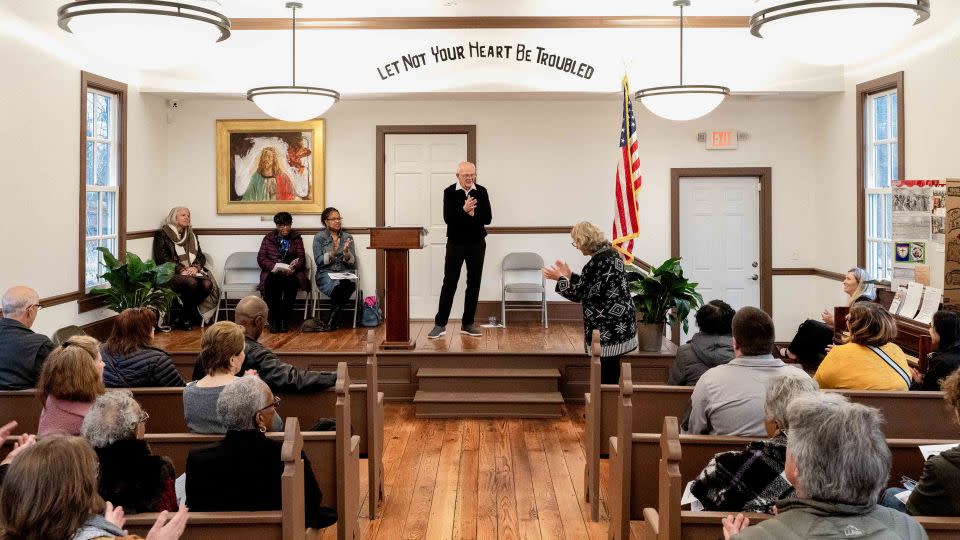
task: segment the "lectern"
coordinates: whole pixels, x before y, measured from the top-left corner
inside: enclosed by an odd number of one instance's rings
[[[384,349],[414,349],[415,341],[410,338],[409,310],[409,250],[424,248],[423,239],[426,233],[425,229],[418,227],[377,227],[371,229],[370,249],[383,249],[385,253],[385,275],[386,338],[380,347]]]

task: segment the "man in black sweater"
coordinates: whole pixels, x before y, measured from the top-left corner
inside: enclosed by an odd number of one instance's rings
[[[18,390],[32,388],[36,385],[43,363],[55,346],[46,336],[33,332],[31,328],[41,308],[38,293],[29,287],[15,286],[6,291],[2,298],[2,318],[0,318],[0,390]]]
[[[477,337],[482,336],[480,329],[474,322],[480,287],[485,251],[485,225],[490,224],[492,217],[490,202],[486,189],[476,184],[476,166],[469,162],[461,162],[456,170],[458,182],[444,189],[443,209],[444,220],[447,225],[447,239],[443,280],[435,326],[427,336],[431,339],[436,339],[445,334],[447,324],[462,266],[466,262],[467,276],[464,308],[461,327],[461,333]]]

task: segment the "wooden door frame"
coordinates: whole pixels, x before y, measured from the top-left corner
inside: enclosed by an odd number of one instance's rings
[[[671,168],[671,257],[680,257],[680,182],[682,178],[715,178],[719,179],[733,177],[757,177],[760,183],[759,204],[759,255],[760,291],[760,308],[772,316],[772,167],[711,167],[709,168]],[[672,332],[672,340],[679,345],[680,334],[679,327],[673,327]]]
[[[385,139],[386,135],[407,134],[463,134],[467,136],[467,160],[475,164],[477,163],[476,152],[476,137],[477,129],[475,125],[376,125],[376,227],[385,227],[385,164],[386,156]],[[376,254],[376,289],[380,296],[385,289],[385,257],[382,251],[378,250]]]

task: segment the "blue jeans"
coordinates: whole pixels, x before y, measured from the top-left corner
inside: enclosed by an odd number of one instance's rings
[[[906,505],[894,496],[907,490],[903,488],[892,487],[886,489],[883,494],[879,503],[882,506],[902,512],[907,513]]]

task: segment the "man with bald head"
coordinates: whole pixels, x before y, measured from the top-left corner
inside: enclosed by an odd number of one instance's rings
[[[336,379],[335,373],[309,370],[302,370],[281,361],[275,353],[258,342],[268,320],[268,305],[258,296],[252,295],[244,298],[238,303],[235,313],[235,322],[244,328],[245,338],[245,357],[241,372],[251,369],[256,370],[260,378],[275,392],[301,392],[322,390],[334,386]],[[198,357],[193,374],[193,380],[198,380],[205,375],[202,365]]]
[[[446,333],[446,328],[462,266],[466,263],[467,279],[463,314],[461,322],[461,333],[476,337],[482,336],[480,329],[474,322],[480,287],[485,251],[485,226],[491,224],[492,216],[490,200],[486,189],[476,183],[476,166],[472,163],[466,161],[459,163],[456,174],[457,182],[444,189],[443,206],[444,221],[447,225],[447,239],[444,269],[444,276],[434,328],[428,333],[428,338],[437,339]]]
[[[46,336],[33,332],[31,328],[41,308],[38,293],[29,287],[16,286],[7,290],[2,297],[2,307],[3,317],[0,321],[0,390],[16,390],[33,388],[38,378],[42,365],[54,346]]]

